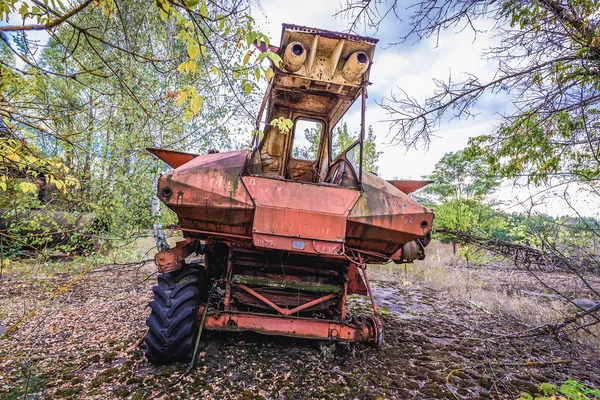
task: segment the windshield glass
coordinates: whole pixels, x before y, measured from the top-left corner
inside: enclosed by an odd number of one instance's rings
[[[294,132],[292,157],[296,159],[308,160],[312,161],[316,160],[318,154],[320,140],[323,129],[323,124],[318,121],[302,119],[297,119],[294,125],[293,133]]]

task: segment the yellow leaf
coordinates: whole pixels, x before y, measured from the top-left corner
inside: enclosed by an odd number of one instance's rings
[[[190,60],[188,61],[189,65],[189,73],[194,74],[196,73],[197,69],[197,64],[195,60]]]
[[[162,21],[165,21],[167,19],[168,15],[163,9],[159,9],[159,15]]]
[[[270,81],[273,76],[273,70],[270,68],[269,68],[265,70],[265,76],[268,82],[269,81]]]
[[[10,153],[5,155],[4,156],[4,157],[16,163],[17,163],[21,160],[17,153]]]
[[[19,189],[24,193],[35,192],[38,190],[37,189],[36,185],[28,182],[21,182],[19,185]]]
[[[184,104],[188,97],[187,92],[183,91],[179,91],[176,100],[176,106],[178,107]]]
[[[248,62],[253,52],[252,50],[248,50],[246,54],[243,59],[243,65],[246,65]]]
[[[249,95],[252,91],[253,88],[251,84],[247,82],[243,87],[244,90],[247,95]]]
[[[203,102],[203,100],[201,96],[197,96],[193,98],[190,103],[190,107],[192,111],[194,114],[198,114]]]

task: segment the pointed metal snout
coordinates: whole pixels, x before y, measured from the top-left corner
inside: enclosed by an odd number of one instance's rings
[[[349,57],[341,72],[343,77],[346,81],[353,82],[357,81],[362,74],[367,70],[370,63],[369,56],[365,52],[361,51],[356,51]]]
[[[285,69],[290,72],[295,72],[299,70],[304,62],[306,58],[307,53],[305,48],[303,44],[299,42],[295,41],[290,43],[286,48],[283,59]]]

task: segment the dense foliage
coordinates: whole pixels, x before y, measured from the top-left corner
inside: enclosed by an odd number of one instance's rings
[[[0,1],[0,18],[8,20],[10,14],[19,13],[25,23],[0,26],[0,208],[11,223],[0,230],[5,239],[24,238],[32,223],[38,228],[43,217],[21,218],[28,209],[72,211],[75,219],[80,213],[92,213],[104,232],[119,236],[130,235],[132,230],[149,228],[151,220],[152,179],[164,166],[145,152],[145,147],[167,147],[171,149],[204,152],[211,148],[228,149],[244,144],[231,142],[230,135],[254,119],[258,96],[254,91],[258,81],[272,75],[269,59],[277,64],[280,57],[269,51],[261,53],[253,49],[252,42],[268,42],[267,38],[256,30],[245,1],[196,1],[176,2],[158,1],[152,6],[147,2],[84,1],[73,6],[56,1],[10,1]],[[36,30],[44,30],[49,37],[47,45],[37,44],[29,33]],[[59,226],[46,226],[38,235],[53,233]]]

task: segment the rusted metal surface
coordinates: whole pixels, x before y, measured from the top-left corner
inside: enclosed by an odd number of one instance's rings
[[[409,194],[428,185],[433,182],[429,180],[388,180],[387,182],[391,184],[398,189],[406,194]]]
[[[188,153],[161,149],[147,148],[146,150],[173,168],[177,168],[185,164],[198,156],[198,154]]]
[[[295,182],[248,176],[243,178],[244,184],[251,196],[256,207],[253,228],[254,244],[258,247],[279,248],[284,250],[331,254],[338,254],[345,237],[347,216],[349,212],[359,195],[358,191],[337,187],[321,186]],[[290,248],[285,248],[277,242],[282,239],[286,239]],[[328,199],[323,202],[316,199]]]
[[[361,183],[363,179],[363,171],[364,149],[364,144],[366,125],[366,87],[363,87],[361,93],[361,98],[362,102],[361,106],[361,122],[359,143],[360,149],[358,179]]]
[[[361,255],[358,255],[359,261],[358,259],[357,267],[362,270],[364,282],[370,299],[373,311],[373,319],[375,328],[377,333],[375,339],[375,344],[377,347],[381,346],[383,339],[383,326],[379,315],[374,297],[372,292],[370,286],[366,273],[366,264],[364,264]]]
[[[350,55],[343,68],[342,69],[341,73],[345,80],[352,82],[356,82],[366,71],[370,63],[369,57],[366,52],[360,51],[356,51]]]
[[[351,263],[349,267],[348,276],[347,274],[348,282],[348,293],[352,294],[367,295],[368,293],[367,289],[365,285],[355,264]]]
[[[170,272],[185,267],[185,259],[195,251],[196,243],[193,241],[185,239],[187,240],[177,242],[175,247],[165,251],[158,252],[155,256],[155,263],[157,266],[160,273]]]
[[[302,66],[306,58],[307,52],[303,44],[300,42],[295,41],[288,44],[286,47],[283,58],[284,67],[287,71],[294,72],[298,71]]]
[[[428,234],[431,230],[433,219],[433,212],[416,202],[384,180],[368,172],[363,172],[363,192],[348,217],[346,244],[354,248],[379,252],[390,256],[400,249],[403,244]]]
[[[405,262],[423,258],[425,246],[429,243],[434,213],[409,198],[407,194],[425,185],[427,181],[388,181],[363,170],[365,115],[368,82],[376,40],[369,38],[292,25],[285,25],[278,53],[284,61],[282,68],[275,68],[256,121],[257,129],[263,119],[270,121],[281,117],[294,121],[293,132],[286,133],[267,123],[262,136],[255,134],[249,150],[200,155],[153,150],[154,154],[176,168],[159,178],[158,197],[179,216],[179,226],[189,243],[203,242],[207,280],[220,289],[209,301],[211,314],[206,321],[206,329],[242,331],[248,330],[266,334],[345,341],[358,341],[381,345],[383,330],[366,272],[366,263]],[[339,155],[331,154],[334,125],[362,94],[361,138]],[[306,160],[294,158],[293,145],[298,121],[303,119],[320,123],[321,131],[315,160]],[[183,261],[192,249],[191,245],[182,244],[171,250],[157,254],[157,263],[162,272],[185,267]],[[374,315],[363,320],[348,317],[346,305],[348,293],[369,296]],[[199,307],[199,318],[205,309]]]
[[[158,198],[178,214],[180,226],[184,228],[211,232],[246,236],[250,235],[254,211],[254,205],[239,176],[246,161],[248,151],[237,151],[233,152],[200,155],[187,163],[160,177],[158,184]],[[209,235],[198,234],[201,239]]]
[[[298,293],[294,296],[289,293],[275,290],[263,289],[259,292],[272,302],[280,307],[290,309],[309,302],[319,299],[312,295],[303,294]],[[262,309],[272,310],[273,308],[254,296],[240,289],[241,290],[233,290],[232,297],[238,303]],[[302,311],[305,313],[315,311],[326,311],[335,306],[342,296],[334,296],[329,299],[312,305],[306,308],[297,311]]]
[[[279,313],[285,316],[292,315],[299,312],[325,302],[337,296],[335,293],[329,294],[313,300],[307,302],[291,309],[285,308],[280,307],[267,298],[258,293],[247,286],[242,284],[237,284],[237,286],[256,298],[269,306]]]
[[[312,182],[319,183],[325,179],[332,156],[329,152],[331,148],[330,132],[359,96],[368,81],[376,43],[376,39],[293,25],[284,25],[279,53],[283,60],[283,68],[276,68],[271,82],[270,100],[266,121],[281,118],[290,118],[293,122],[303,118],[322,120],[324,125],[316,159],[306,163],[299,163],[293,157],[293,138],[296,134],[288,135],[284,134],[277,128],[269,125],[265,127],[263,140],[255,151],[260,153],[262,174],[267,174],[284,178],[290,173],[292,178],[302,176]]]
[[[280,335],[301,338],[355,342],[355,341],[371,343],[377,340],[377,330],[367,321],[361,324],[352,324],[340,322],[307,318],[288,317],[250,313],[238,313],[223,313],[208,315],[205,322],[205,329],[228,331],[252,331],[268,335]]]

